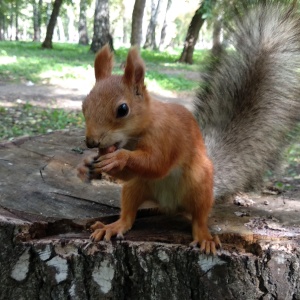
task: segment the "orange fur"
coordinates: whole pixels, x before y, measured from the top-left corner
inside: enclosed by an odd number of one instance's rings
[[[150,97],[144,84],[145,66],[136,48],[132,48],[128,54],[124,75],[120,76],[111,75],[112,63],[112,55],[106,46],[96,55],[95,64],[96,84],[83,103],[83,111],[86,121],[86,140],[89,147],[107,148],[118,144],[119,149],[84,163],[79,170],[82,179],[85,175],[87,179],[96,178],[103,172],[125,181],[122,192],[120,220],[107,226],[99,222],[92,226],[93,232],[91,237],[95,242],[102,239],[109,240],[113,235],[121,236],[132,227],[139,207],[147,200],[154,201],[167,211],[175,211],[179,209],[184,209],[192,215],[193,245],[199,244],[202,251],[215,254],[216,247],[220,246],[219,240],[211,235],[207,226],[207,219],[213,203],[213,165],[207,156],[203,140],[197,122],[189,111],[180,105],[162,103]],[[118,108],[123,104],[127,105],[129,113],[121,117],[117,117]]]
[[[97,81],[102,79],[111,75],[112,71],[113,63],[113,56],[110,50],[110,46],[107,44],[97,53],[94,65],[95,66],[94,71],[95,69],[95,77]],[[104,65],[100,66],[102,67],[100,68],[95,67],[102,63]]]

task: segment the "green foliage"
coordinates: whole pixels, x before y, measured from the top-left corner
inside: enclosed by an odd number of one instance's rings
[[[0,139],[8,139],[23,135],[29,135],[44,134],[56,130],[71,128],[73,127],[80,128],[84,128],[84,119],[81,112],[69,112],[62,109],[47,109],[36,107],[28,103],[13,107],[0,107]]]
[[[202,18],[204,19],[211,18],[213,15],[213,9],[215,5],[216,1],[217,0],[204,0],[197,12],[202,14]]]
[[[237,0],[225,0],[221,1],[209,0],[204,0],[208,2],[208,8],[213,2],[217,5],[211,6],[211,10],[207,10],[210,12],[207,16],[208,26],[212,25],[216,19],[221,19],[224,24],[228,24],[232,25],[231,23],[233,19],[237,17],[237,15],[241,16],[248,10],[246,9],[252,8],[260,4],[267,3],[292,5],[291,4],[296,1],[290,0],[249,0],[245,1]],[[300,5],[297,2],[296,5]]]

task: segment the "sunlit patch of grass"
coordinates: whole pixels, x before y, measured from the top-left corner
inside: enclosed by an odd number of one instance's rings
[[[52,79],[83,79],[87,71],[93,68],[94,58],[95,55],[89,51],[89,47],[75,44],[63,44],[59,43],[55,44],[53,49],[41,49],[41,43],[29,42],[0,41],[0,61],[6,61],[7,63],[0,64],[0,80],[19,82],[30,81],[36,83],[40,83],[47,82]],[[193,72],[198,73],[207,54],[207,51],[194,50],[194,65],[181,64],[177,62],[180,55],[181,49],[169,51],[157,51],[141,49],[141,56],[145,60],[146,68],[146,75],[148,80],[155,81],[161,88],[176,91],[181,91],[193,89],[198,84],[197,79],[186,78],[186,72]],[[128,51],[128,48],[120,48],[115,51],[115,64],[114,73],[122,74],[124,65]]]
[[[162,88],[166,90],[177,91],[175,92],[188,90],[190,91],[195,90],[198,86],[198,82],[184,78],[184,76],[180,75],[172,75],[156,72],[158,71],[148,71],[146,75],[146,80],[150,85],[153,81],[156,83]]]
[[[28,42],[9,42],[1,41],[0,44],[1,50],[0,55],[0,59],[11,61],[9,64],[4,64],[0,65],[0,80],[21,82],[22,81],[31,81],[35,83],[41,82],[44,78],[43,74],[52,71],[59,78],[77,78],[77,73],[80,78],[81,72],[75,69],[79,67],[86,69],[90,68],[94,58],[94,54],[90,53],[87,47],[77,45],[61,44],[57,44],[54,49],[42,49],[40,43]],[[69,70],[66,73],[65,70]]]

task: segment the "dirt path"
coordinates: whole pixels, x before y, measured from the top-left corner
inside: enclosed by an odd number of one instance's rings
[[[42,85],[24,84],[8,83],[0,82],[0,106],[6,107],[10,106],[14,106],[23,103],[29,103],[36,106],[45,107],[73,109],[81,109],[81,103],[88,91],[90,87],[86,84],[79,85],[74,82],[74,86],[50,85]]]

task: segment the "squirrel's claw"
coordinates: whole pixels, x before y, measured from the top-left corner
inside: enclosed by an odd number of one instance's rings
[[[199,244],[200,248],[200,252],[202,253],[205,253],[207,255],[211,254],[215,256],[217,253],[217,249],[220,249],[222,246],[218,236],[214,236],[212,240],[202,240],[200,243],[198,240],[194,240],[194,241],[190,243],[190,247],[194,248],[195,249]]]
[[[117,239],[124,239],[124,238],[123,234],[128,230],[125,224],[124,224],[119,220],[115,222],[107,225],[106,225],[101,222],[98,221],[90,227],[93,232],[90,237],[93,242],[97,242],[103,239],[103,240],[107,242],[110,241],[113,236],[116,236]]]

